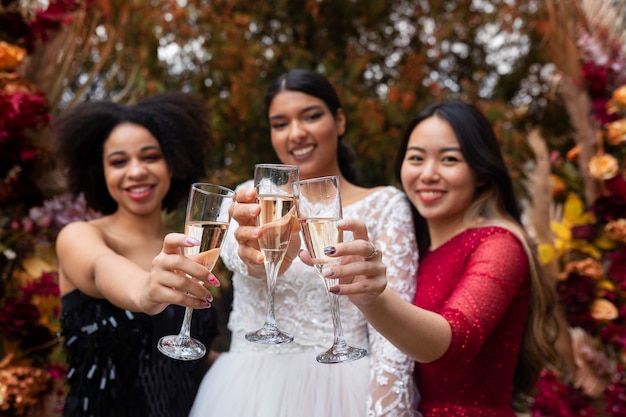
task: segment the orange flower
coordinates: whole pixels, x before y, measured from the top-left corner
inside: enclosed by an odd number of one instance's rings
[[[618,316],[618,311],[614,304],[609,301],[605,299],[599,299],[595,300],[591,307],[591,315],[594,319],[599,320],[615,320]]]
[[[605,229],[606,236],[610,239],[622,243],[626,243],[626,218],[620,218],[620,219],[612,221],[606,224]]]
[[[617,159],[611,155],[607,154],[601,154],[599,155],[594,155],[589,162],[589,172],[592,177],[599,180],[608,180],[616,176],[619,171],[619,163]]]
[[[0,41],[0,69],[5,71],[10,70],[14,70],[22,61],[26,54],[26,50],[17,46]]]
[[[621,109],[626,109],[626,85],[623,85],[614,91],[611,100],[608,102],[606,107],[609,114],[617,113]]]
[[[568,151],[566,155],[566,159],[571,162],[573,162],[577,160],[580,153],[580,145],[576,144],[573,148]]]
[[[606,135],[607,141],[610,145],[616,146],[626,144],[626,119],[621,119],[608,124],[607,125],[607,131]]]
[[[38,91],[37,87],[31,82],[21,77],[16,73],[4,73],[0,72],[0,93],[10,95],[17,93],[32,94],[36,94]]]
[[[604,276],[602,267],[599,262],[591,258],[587,258],[579,261],[572,261],[566,264],[564,268],[564,273],[567,275],[572,272],[575,272],[581,275],[587,276],[595,280],[599,280]]]
[[[551,173],[552,191],[553,195],[559,195],[565,192],[566,188],[566,184],[564,180],[559,176]]]

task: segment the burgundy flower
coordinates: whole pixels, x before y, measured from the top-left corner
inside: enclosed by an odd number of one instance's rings
[[[590,241],[595,237],[596,233],[596,226],[593,224],[588,224],[586,225],[574,226],[571,228],[572,238],[575,239],[586,240]]]
[[[72,0],[58,0],[54,1],[51,1],[47,9],[38,11],[33,22],[31,22],[30,26],[35,36],[44,41],[49,40],[51,33],[60,29],[65,24],[69,23],[72,19],[71,12],[77,10],[80,6],[79,2]]]
[[[608,273],[612,281],[613,281],[618,285],[620,289],[626,291],[626,248],[622,247],[621,249],[611,252],[606,255],[607,259],[610,260],[610,264],[608,268]]]
[[[15,139],[26,139],[24,134],[27,129],[38,129],[44,126],[49,122],[50,118],[47,101],[43,94],[36,94],[20,92],[13,92],[12,94],[0,93],[0,109],[2,109],[2,113],[0,113],[0,129],[7,138],[13,137]],[[5,138],[0,137],[0,140]]]
[[[66,377],[67,371],[66,367],[59,363],[55,363],[50,366],[47,371],[50,376],[53,380],[61,380],[61,379]]]
[[[605,66],[599,66],[592,62],[584,62],[582,66],[582,74],[586,83],[587,89],[592,97],[602,96],[606,96],[606,92],[608,80],[607,78],[608,70]]]
[[[618,175],[604,182],[606,189],[612,194],[618,197],[623,201],[626,201],[626,181],[623,176]]]
[[[605,392],[606,407],[606,411],[609,416],[617,417],[626,415],[626,371],[623,367],[618,366],[614,375],[615,375]]]
[[[27,300],[14,297],[10,297],[6,301],[4,305],[0,310],[0,329],[4,337],[8,340],[12,341],[19,340],[37,326],[40,319],[40,314],[36,306],[30,304]]]
[[[565,310],[569,322],[572,327],[580,327],[592,334],[597,334],[597,322],[591,317],[590,310],[591,304],[595,298],[596,288],[595,282],[591,278],[574,273],[570,273],[567,280],[558,282],[557,287],[557,292],[559,299]]]
[[[36,294],[44,296],[49,296],[58,297],[60,293],[58,285],[58,274],[56,273],[44,272],[39,279],[33,281],[21,287],[24,299],[29,299]]]
[[[626,200],[618,195],[612,195],[610,196],[602,196],[596,199],[591,208],[591,212],[593,212],[600,223],[603,224],[616,219],[623,217],[626,212]]]
[[[595,416],[590,399],[583,394],[580,390],[574,388],[570,385],[562,384],[559,380],[558,376],[549,371],[545,370],[541,374],[536,386],[537,393],[534,398],[534,402],[531,408],[531,413],[532,417],[542,417],[546,416],[557,417],[572,417],[584,415],[590,417]]]
[[[619,351],[626,349],[626,327],[624,323],[609,322],[600,332],[599,335],[604,342],[613,346]]]
[[[601,96],[593,99],[591,104],[592,108],[592,115],[593,119],[597,121],[600,125],[604,125],[610,123],[619,119],[619,115],[615,114],[609,114],[607,111],[607,103],[609,102],[609,98],[605,96]]]

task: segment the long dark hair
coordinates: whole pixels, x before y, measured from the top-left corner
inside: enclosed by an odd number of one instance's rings
[[[526,408],[540,372],[546,364],[557,364],[557,355],[553,346],[558,333],[558,326],[554,313],[556,303],[553,286],[548,282],[537,260],[533,246],[523,229],[520,210],[509,173],[502,155],[498,141],[491,125],[486,117],[475,106],[458,102],[446,102],[431,105],[422,110],[409,124],[403,135],[396,161],[395,172],[398,180],[401,181],[401,170],[410,136],[416,126],[426,119],[436,117],[446,121],[454,132],[465,160],[484,185],[478,188],[472,204],[465,214],[465,221],[470,224],[479,217],[485,218],[510,230],[519,238],[525,249],[529,261],[531,280],[530,307],[514,377],[513,390],[514,406],[519,409]],[[422,254],[430,245],[430,240],[427,222],[412,205],[418,246]]]
[[[123,123],[132,123],[144,127],[157,139],[172,175],[171,186],[163,200],[163,208],[167,211],[173,211],[188,193],[190,185],[206,174],[206,163],[205,158],[212,143],[209,125],[209,111],[200,95],[178,92],[167,92],[150,96],[140,101],[135,105],[123,105],[106,101],[84,102],[62,113],[53,125],[57,141],[57,153],[66,170],[68,190],[76,197],[83,192],[88,206],[104,214],[111,214],[117,210],[117,203],[109,194],[105,181],[103,161],[103,145],[115,127]]]
[[[458,140],[462,154],[470,167],[478,174],[478,178],[486,182],[478,191],[479,195],[488,191],[495,192],[498,204],[503,212],[516,222],[521,225],[521,216],[513,185],[503,158],[500,149],[496,136],[489,122],[479,110],[468,104],[457,102],[445,102],[431,105],[422,110],[410,122],[404,132],[397,156],[395,167],[396,178],[401,181],[400,173],[411,134],[417,125],[426,119],[435,116],[445,120],[452,128]],[[430,239],[426,220],[412,207],[415,223],[415,230],[420,251],[426,250],[430,245]]]
[[[340,99],[335,89],[326,77],[315,71],[304,69],[294,69],[282,74],[271,83],[265,96],[265,104],[266,118],[269,118],[269,109],[273,100],[277,94],[283,91],[297,91],[318,98],[324,102],[334,117],[337,117],[339,109],[343,109]],[[337,155],[340,169],[342,174],[349,182],[359,185],[364,185],[363,177],[361,173],[354,165],[356,154],[354,150],[342,139],[343,135],[340,135],[337,148]]]

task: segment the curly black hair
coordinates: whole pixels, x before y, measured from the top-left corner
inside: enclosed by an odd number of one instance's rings
[[[190,185],[198,180],[206,174],[206,156],[213,143],[209,126],[209,109],[201,96],[192,93],[174,92],[166,92],[153,95],[141,100],[134,105],[124,105],[106,101],[84,102],[62,113],[52,124],[57,141],[56,153],[66,170],[68,190],[76,197],[83,192],[88,206],[104,214],[111,214],[117,210],[117,202],[110,196],[105,182],[103,160],[103,145],[114,128],[123,123],[133,123],[146,128],[158,141],[172,175],[171,186],[163,201],[163,209],[169,212],[176,209],[181,200],[188,194]]]

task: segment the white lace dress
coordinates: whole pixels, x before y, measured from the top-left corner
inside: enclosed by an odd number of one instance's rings
[[[266,280],[247,276],[247,268],[237,255],[237,243],[232,234],[237,227],[235,222],[230,229],[221,252],[223,262],[233,273],[234,299],[229,321],[232,337],[230,351],[221,354],[204,378],[191,412],[191,417],[331,417],[414,416],[419,395],[413,383],[413,361],[399,351],[370,326],[357,308],[345,297],[340,297],[340,310],[345,338],[350,345],[368,348],[368,357],[353,362],[331,365],[318,363],[314,357],[332,346],[333,329],[327,293],[323,283],[313,268],[304,264],[296,257],[291,267],[277,279],[275,298],[275,313],[278,327],[296,337],[293,342],[276,346],[251,343],[244,339],[245,333],[262,327],[266,313]],[[417,253],[409,203],[404,194],[395,187],[387,186],[344,208],[344,218],[361,218],[367,223],[370,239],[383,254],[390,286],[409,302],[414,299],[417,262]],[[344,233],[344,240],[352,240],[352,233]],[[238,187],[251,187],[253,183],[247,182]]]

